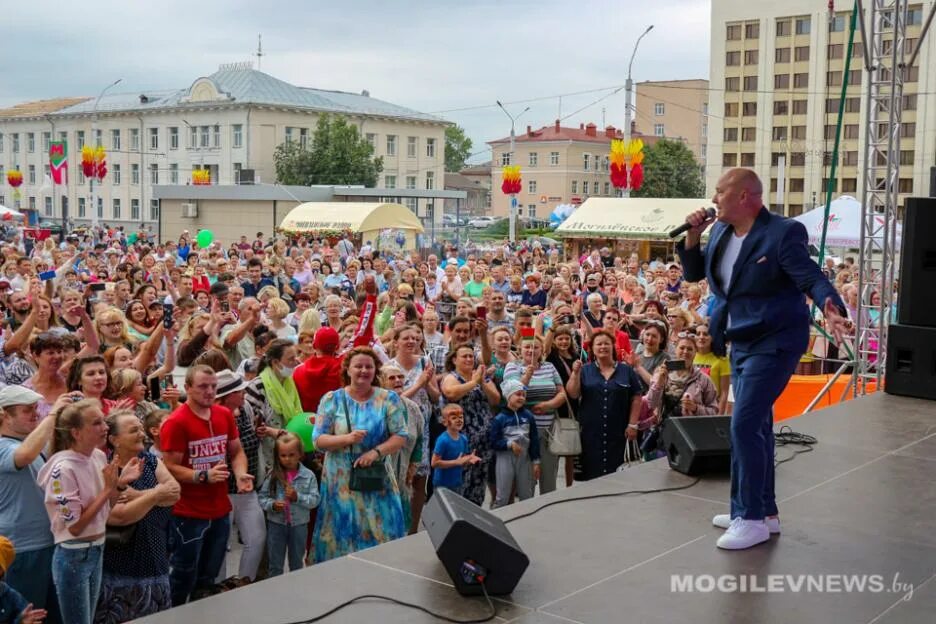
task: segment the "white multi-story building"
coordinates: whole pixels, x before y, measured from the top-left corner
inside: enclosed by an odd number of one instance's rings
[[[770,191],[764,203],[793,216],[822,203],[829,175],[842,82],[847,86],[839,164],[834,180],[834,194],[860,195],[864,170],[865,98],[868,76],[864,68],[863,42],[858,28],[848,74],[844,75],[851,3],[836,3],[843,11],[829,13],[826,3],[809,0],[712,0],[709,132],[706,185],[711,194],[722,170],[736,166],[754,168]],[[909,195],[928,195],[930,171],[936,157],[936,72],[931,69],[936,61],[936,37],[930,32],[913,67],[905,69],[900,152],[899,204]],[[906,46],[907,58],[919,44],[923,21],[934,0],[909,5]],[[885,49],[890,44],[885,31]]]
[[[310,145],[319,114],[332,113],[346,116],[375,148],[375,155],[383,158],[384,167],[376,186],[385,188],[442,189],[444,184],[444,130],[449,121],[370,97],[367,91],[358,94],[294,86],[243,64],[224,65],[212,75],[196,79],[187,89],[107,94],[100,98],[71,98],[28,103],[0,111],[0,204],[14,207],[13,190],[6,183],[6,171],[19,168],[24,178],[18,208],[36,210],[40,220],[67,218],[78,224],[91,222],[95,208],[100,223],[134,225],[158,222],[159,202],[153,197],[152,186],[190,183],[193,169],[209,169],[212,184],[228,185],[243,182],[252,171],[254,183],[275,183],[273,156],[276,146],[288,140]],[[96,208],[91,206],[91,188],[81,172],[81,147],[86,144],[105,147],[108,172],[102,184],[95,184]],[[67,140],[69,183],[50,192],[42,187],[49,165],[49,141]],[[421,219],[441,221],[442,208],[429,202],[418,204]],[[97,116],[96,136],[92,136],[92,119]],[[416,200],[404,200],[415,210]]]

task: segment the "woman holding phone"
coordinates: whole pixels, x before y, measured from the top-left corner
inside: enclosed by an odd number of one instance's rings
[[[684,332],[678,335],[675,353],[676,359],[667,361],[656,369],[647,396],[648,404],[656,413],[656,421],[661,422],[664,418],[686,416],[713,415],[719,413],[718,391],[707,374],[693,366],[697,350],[696,341],[697,337],[692,333]]]

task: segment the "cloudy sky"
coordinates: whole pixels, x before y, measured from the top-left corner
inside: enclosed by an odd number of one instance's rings
[[[531,107],[518,122],[519,128],[552,124],[560,110],[559,94],[568,94],[560,101],[564,124],[601,123],[604,106],[606,124],[623,125],[624,92],[613,93],[625,83],[628,59],[636,39],[650,23],[656,28],[642,41],[633,72],[634,81],[708,77],[709,0],[537,0],[347,0],[343,2],[208,0],[199,2],[166,0],[156,2],[35,0],[4,4],[4,28],[0,29],[0,58],[5,59],[0,78],[0,106],[58,96],[93,96],[114,79],[123,78],[119,90],[137,93],[151,89],[188,87],[197,77],[212,73],[220,63],[252,60],[259,32],[263,34],[262,70],[297,85],[357,92],[367,88],[372,96],[426,112],[434,112],[464,127],[475,143],[476,161],[485,159],[483,142],[509,134],[509,120],[494,104],[499,98],[514,114]]]

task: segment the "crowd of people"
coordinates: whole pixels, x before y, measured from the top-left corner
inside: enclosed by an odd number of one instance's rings
[[[114,623],[126,621],[228,589],[358,551],[418,531],[423,507],[436,488],[450,488],[477,505],[499,507],[616,471],[629,458],[654,459],[661,422],[670,417],[728,413],[731,369],[726,358],[713,353],[708,318],[711,297],[705,282],[687,283],[678,261],[614,255],[605,247],[572,259],[539,244],[471,249],[447,248],[442,254],[384,253],[346,238],[333,244],[309,237],[257,236],[201,249],[190,235],[164,243],[103,229],[87,236],[34,242],[15,236],[3,244],[0,295],[6,318],[0,345],[0,611],[16,622]],[[572,418],[580,426],[581,454],[558,454],[553,423]],[[241,542],[236,576],[223,575],[230,540]],[[851,267],[830,267],[850,306]]]

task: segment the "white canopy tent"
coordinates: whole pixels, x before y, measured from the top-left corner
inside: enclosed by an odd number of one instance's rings
[[[348,231],[360,235],[363,240],[371,240],[379,249],[381,245],[412,249],[416,248],[416,235],[425,232],[419,218],[406,206],[396,203],[320,202],[307,202],[297,206],[290,211],[283,220],[280,227],[287,232],[310,233],[329,231]]]
[[[13,209],[8,208],[4,206],[0,205],[0,220],[20,219],[26,216],[22,213]]]
[[[817,246],[820,245],[824,222],[828,221],[828,228],[826,236],[826,246],[831,247],[858,248],[860,244],[860,238],[862,226],[862,205],[855,197],[843,195],[832,201],[829,207],[829,218],[825,220],[825,206],[820,206],[794,218],[806,226],[809,237],[809,242]],[[900,246],[901,234],[901,225],[897,223],[897,245]],[[883,227],[883,215],[879,221]]]

